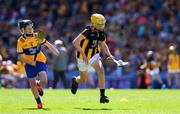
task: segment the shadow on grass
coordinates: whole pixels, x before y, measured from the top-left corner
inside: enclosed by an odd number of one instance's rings
[[[51,109],[47,108],[23,108],[23,110],[44,110],[49,111]]]
[[[111,110],[113,109],[107,108],[82,108],[76,107],[73,109],[77,109],[88,110]]]

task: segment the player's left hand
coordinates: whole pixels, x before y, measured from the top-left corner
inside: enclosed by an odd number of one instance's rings
[[[45,39],[45,33],[43,31],[39,30],[37,30],[36,35],[35,35],[38,42],[40,45]]]

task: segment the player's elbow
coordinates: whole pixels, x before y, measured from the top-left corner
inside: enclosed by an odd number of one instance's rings
[[[74,39],[72,43],[75,48],[79,47],[80,45],[81,40],[83,39],[81,34],[79,35]]]
[[[73,46],[76,48],[80,47],[79,46],[77,42],[75,41],[73,41]]]
[[[76,41],[77,40],[72,40],[74,41],[72,43],[75,48],[77,44]]]

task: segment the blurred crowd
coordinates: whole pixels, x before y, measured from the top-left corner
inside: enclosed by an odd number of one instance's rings
[[[76,70],[75,51],[72,45],[72,41],[84,28],[86,26],[90,24],[90,15],[93,13],[100,13],[104,15],[107,19],[107,23],[105,29],[108,35],[107,40],[108,45],[113,55],[118,59],[122,59],[126,61],[130,61],[130,66],[120,69],[118,69],[104,61],[105,68],[107,73],[112,73],[115,71],[121,71],[118,73],[114,73],[119,76],[120,76],[126,73],[138,71],[141,64],[143,64],[145,60],[145,51],[152,50],[159,58],[160,64],[160,68],[161,72],[167,71],[167,61],[168,47],[171,45],[179,45],[180,41],[180,0],[22,0],[0,0],[0,54],[4,60],[9,60],[16,65],[17,62],[16,43],[19,36],[20,32],[17,26],[17,22],[22,19],[28,19],[32,20],[35,26],[35,30],[40,29],[46,32],[47,38],[50,42],[54,42],[55,40],[59,39],[63,41],[68,53],[68,62],[66,71],[70,72]],[[49,70],[53,71],[52,61],[50,58],[53,56],[45,49],[48,60]]]

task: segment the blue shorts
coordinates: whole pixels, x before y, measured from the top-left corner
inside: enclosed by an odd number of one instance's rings
[[[25,67],[27,78],[33,78],[37,76],[39,72],[44,71],[48,70],[47,69],[47,67],[45,63],[41,62],[36,62],[36,66],[35,67],[28,64],[25,65]]]

